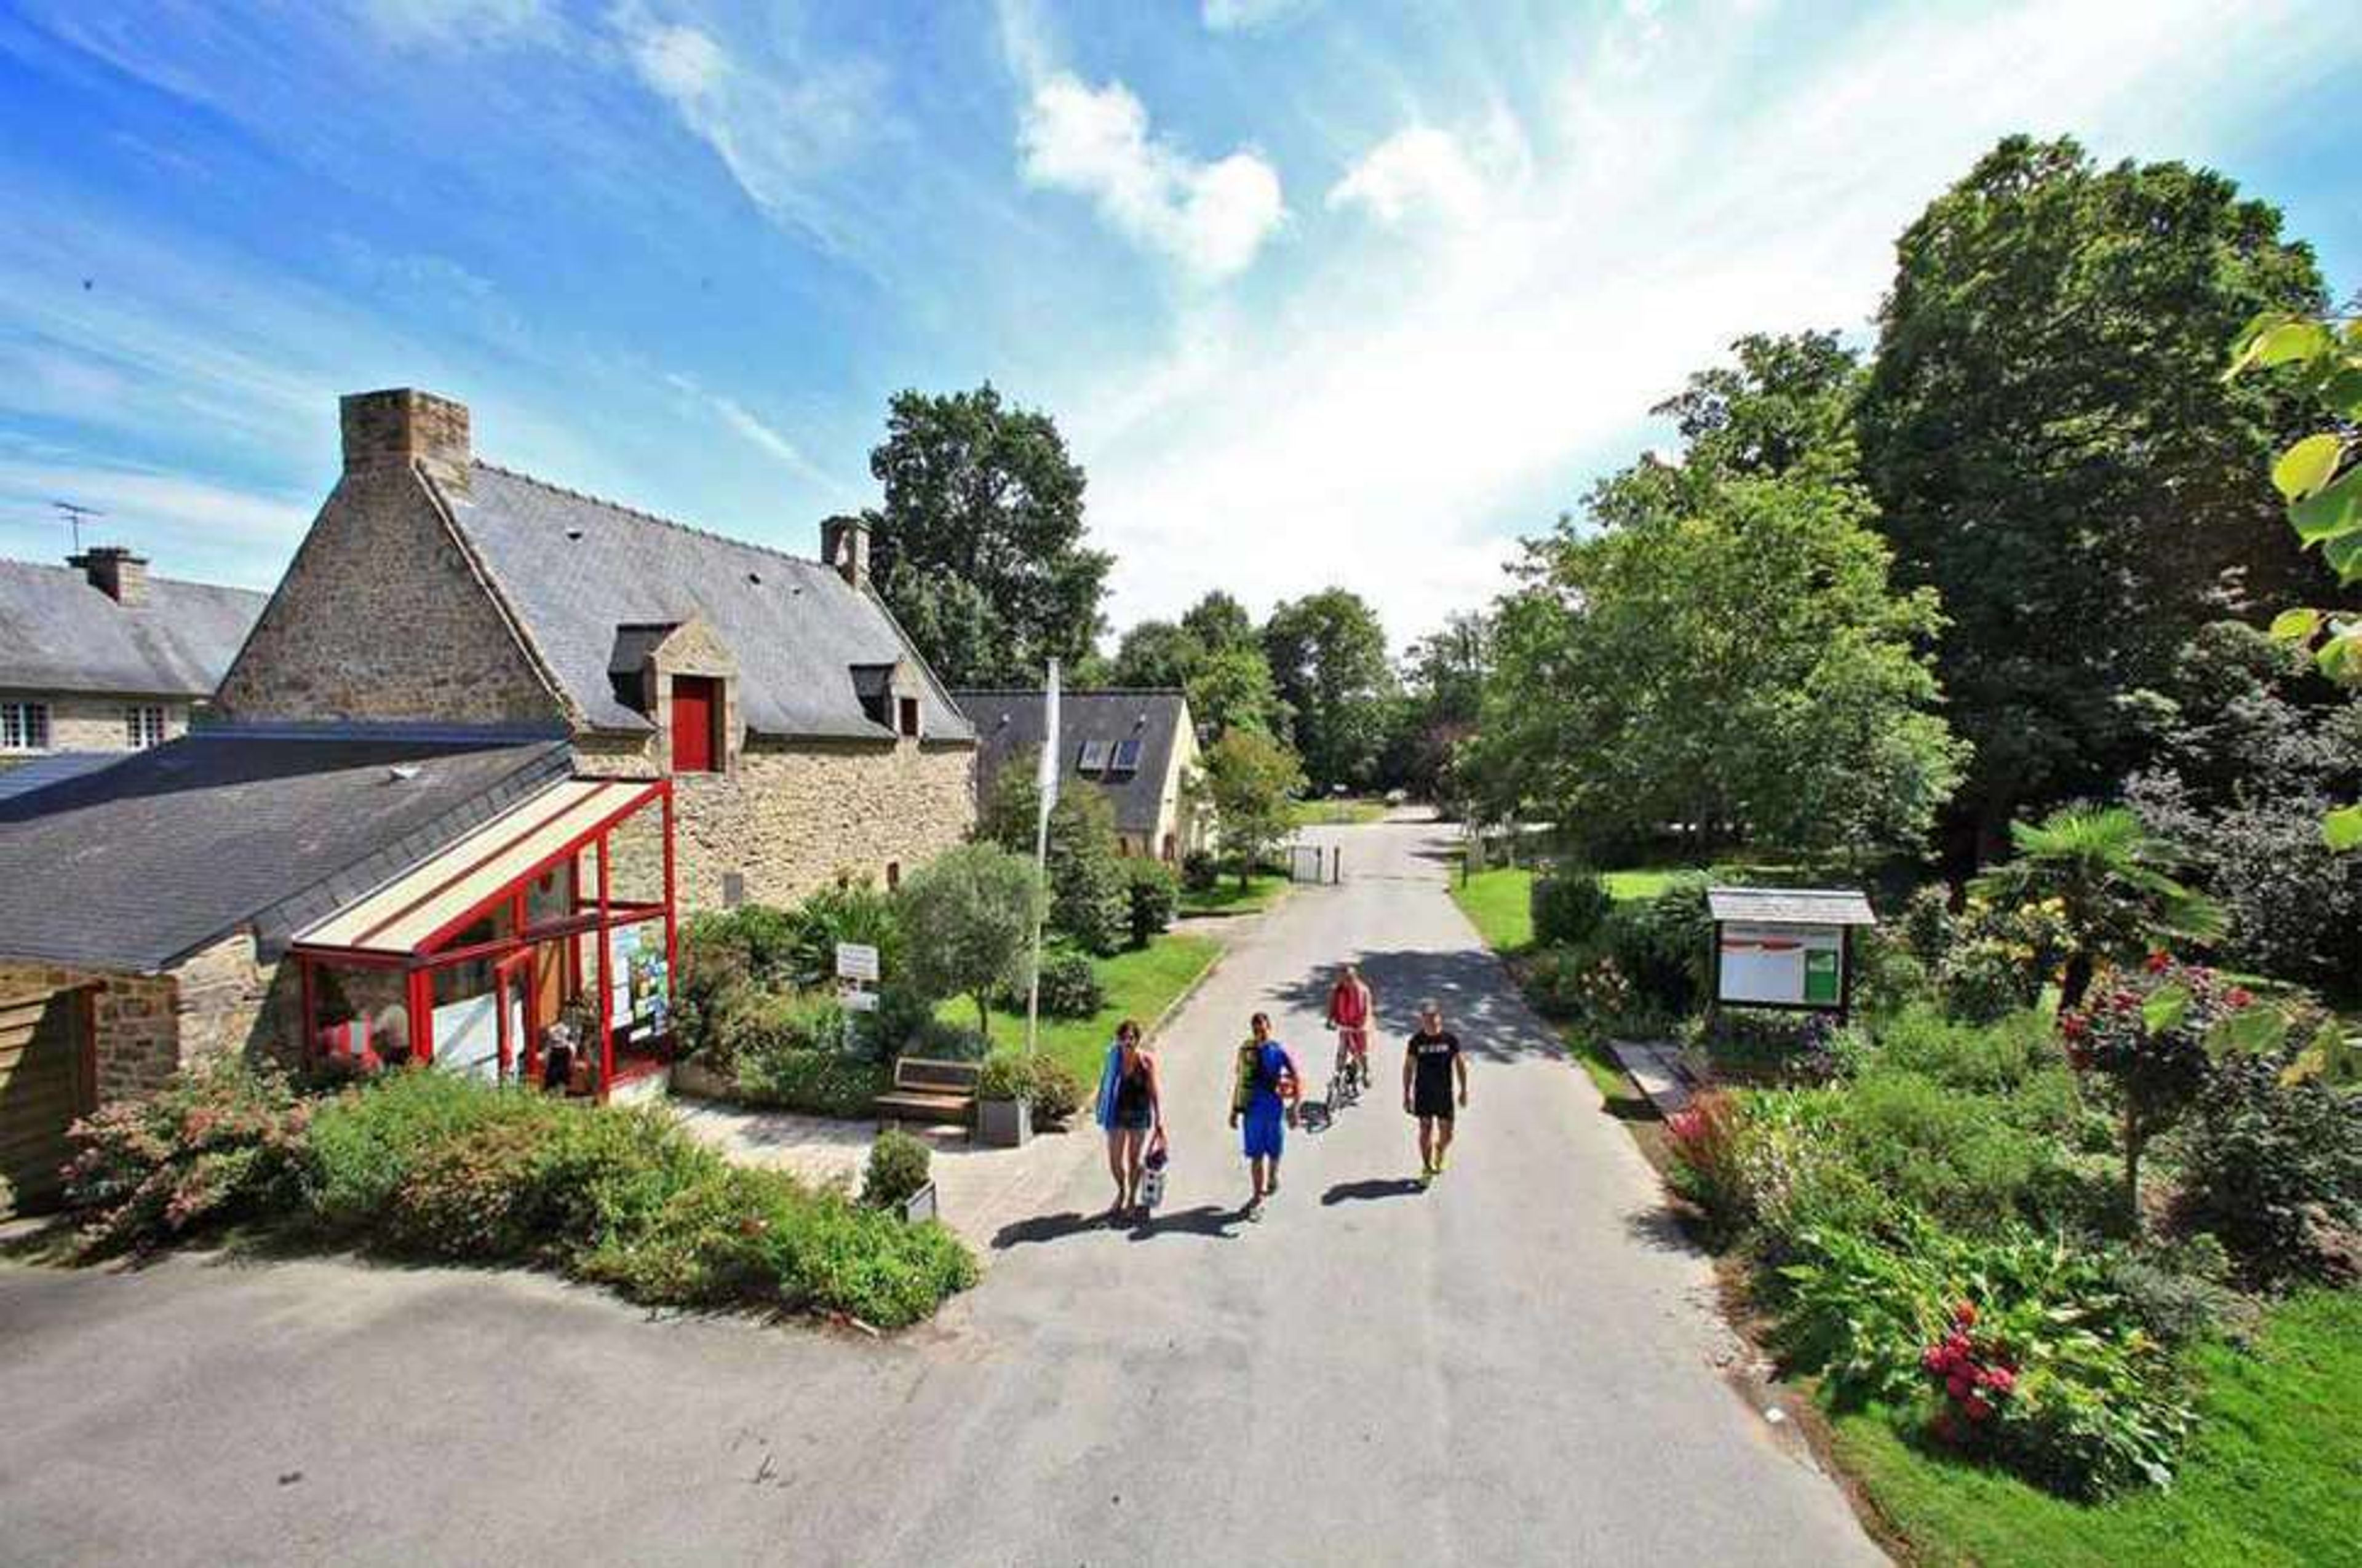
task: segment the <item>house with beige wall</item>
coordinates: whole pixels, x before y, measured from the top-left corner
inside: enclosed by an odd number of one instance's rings
[[[823,564],[716,535],[491,464],[475,457],[466,405],[407,388],[342,400],[343,472],[218,692],[222,712],[236,723],[393,722],[546,727],[569,740],[582,773],[671,777],[678,835],[677,898],[684,911],[754,900],[786,904],[831,883],[862,879],[887,885],[963,838],[975,821],[975,731],[887,612],[869,579],[868,538],[858,522],[836,519],[823,528]],[[652,845],[618,847],[619,871],[649,892],[657,872]]]
[[[1194,787],[1202,755],[1185,694],[1175,689],[1076,689],[1061,694],[1059,776],[1062,793],[1088,788],[1104,793],[1111,806],[1121,852],[1175,863],[1192,850],[1208,846],[1212,823]],[[985,799],[1005,767],[1036,767],[1047,724],[1046,695],[1042,689],[960,690],[954,694],[976,728],[979,747],[979,794]]]
[[[63,567],[0,559],[0,769],[11,770],[10,791],[174,739],[187,731],[193,712],[207,701],[264,605],[265,596],[249,590],[151,576],[147,559],[120,545],[94,547],[71,557]]]

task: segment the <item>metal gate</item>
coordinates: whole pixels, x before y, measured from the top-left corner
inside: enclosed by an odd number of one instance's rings
[[[1291,880],[1297,883],[1322,884],[1340,881],[1341,870],[1341,849],[1313,844],[1292,843],[1286,846],[1288,870]]]

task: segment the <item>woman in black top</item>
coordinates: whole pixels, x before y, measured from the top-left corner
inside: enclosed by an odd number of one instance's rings
[[[1110,1173],[1116,1184],[1116,1198],[1107,1216],[1111,1222],[1142,1213],[1137,1200],[1150,1140],[1163,1137],[1161,1093],[1154,1059],[1141,1045],[1141,1031],[1135,1021],[1125,1020],[1120,1026],[1105,1064],[1098,1099],[1099,1120],[1107,1133]]]

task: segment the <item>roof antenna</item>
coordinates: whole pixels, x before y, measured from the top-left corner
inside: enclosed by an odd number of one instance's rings
[[[50,503],[68,521],[72,533],[73,554],[78,556],[83,553],[82,525],[88,519],[105,516],[105,513],[99,509],[63,500],[54,500]]]

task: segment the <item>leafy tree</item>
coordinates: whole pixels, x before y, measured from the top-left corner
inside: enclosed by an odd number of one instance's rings
[[[1289,712],[1275,690],[1269,664],[1259,646],[1251,643],[1227,647],[1206,657],[1185,688],[1194,722],[1216,735],[1239,728],[1276,736],[1286,726]]]
[[[1173,622],[1148,620],[1133,625],[1122,636],[1113,661],[1112,683],[1128,689],[1183,689],[1205,661],[1205,650],[1194,635]]]
[[[1242,888],[1253,871],[1287,835],[1291,828],[1290,801],[1305,784],[1303,770],[1294,755],[1269,735],[1249,729],[1234,729],[1222,735],[1207,752],[1204,771],[1207,790],[1216,812],[1223,845],[1234,858]]]
[[[1454,792],[1449,776],[1456,748],[1474,732],[1491,662],[1492,624],[1482,613],[1459,613],[1449,617],[1443,628],[1413,644],[1404,672],[1405,697],[1391,732],[1381,771],[1385,780],[1427,799],[1441,801]]]
[[[1100,608],[1110,557],[1084,545],[1084,476],[1048,414],[1010,405],[988,383],[974,391],[933,395],[905,390],[889,403],[887,439],[871,452],[870,470],[884,488],[883,506],[870,513],[875,568],[881,593],[939,674],[953,686],[1032,682],[1053,656],[1078,663],[1089,653],[1101,624]]]
[[[1062,790],[1050,815],[1046,866],[1050,887],[1049,924],[1093,954],[1107,955],[1120,949],[1129,930],[1129,883],[1118,846],[1113,805],[1098,786],[1084,782]]]
[[[990,997],[1023,965],[1045,908],[1044,889],[1031,862],[995,845],[971,844],[946,852],[907,878],[895,895],[911,981],[928,996],[968,996],[978,1007],[979,1031],[988,1036]]]
[[[1205,652],[1214,655],[1229,649],[1257,646],[1257,632],[1252,618],[1240,601],[1223,591],[1215,590],[1209,591],[1182,617],[1181,625]]]
[[[1012,753],[995,772],[980,803],[977,822],[972,835],[976,841],[991,843],[1030,858],[1034,851],[1039,821],[1040,793],[1038,780],[1040,747],[1032,745]]]
[[[1936,587],[1949,619],[1937,664],[1955,722],[1975,746],[1974,767],[1962,795],[1959,847],[1990,854],[2018,805],[2107,787],[2136,756],[2141,739],[2126,698],[2153,685],[2194,627],[2247,599],[2281,600],[2312,576],[2252,478],[2293,416],[2287,393],[2219,377],[2223,343],[2260,311],[2319,309],[2323,288],[2309,249],[2279,237],[2280,215],[2218,174],[2169,163],[2098,168],[2074,141],[2004,140],[1905,230],[1859,418],[1864,469],[1904,585]]]
[[[1857,489],[1806,469],[1775,478],[1731,478],[1692,493],[1672,510],[1631,513],[1628,523],[1589,535],[1569,526],[1529,546],[1531,585],[1501,605],[1481,730],[1470,755],[1487,812],[1501,815],[1529,805],[1600,838],[1640,839],[1683,823],[1703,848],[1734,835],[1810,851],[1912,845],[1924,835],[1958,777],[1961,749],[1933,709],[1938,690],[1917,645],[1940,624],[1932,593],[1891,591],[1885,546],[1865,525],[1869,506]]]
[[[2037,823],[2013,823],[2010,834],[2017,854],[1976,879],[1973,889],[1993,904],[2019,906],[2057,899],[2063,904],[2071,944],[2061,982],[2061,1007],[2080,1007],[2100,961],[2133,959],[2147,952],[2160,936],[2209,937],[2221,929],[2219,910],[2169,874],[2183,859],[2179,848],[2153,835],[2129,808],[2075,805],[2056,810]]]
[[[1365,787],[1374,780],[1377,761],[1385,742],[1389,701],[1396,691],[1383,626],[1369,603],[1347,590],[1333,588],[1277,606],[1264,627],[1263,644],[1279,695],[1293,712],[1293,738],[1312,783],[1324,790],[1338,783]]]

